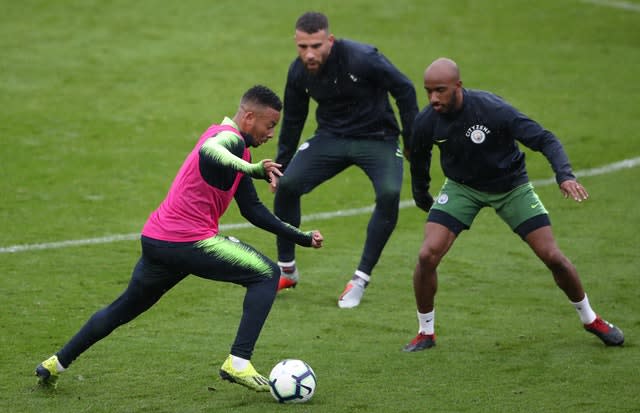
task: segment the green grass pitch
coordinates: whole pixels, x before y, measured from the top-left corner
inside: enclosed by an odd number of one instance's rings
[[[640,83],[640,5],[639,1],[519,0],[388,1],[378,0],[246,1],[0,0],[0,252],[0,366],[0,412],[375,412],[636,412],[640,410],[639,228],[640,158]],[[254,353],[254,366],[265,375],[281,358],[303,358],[318,375],[318,389],[309,404],[280,406],[267,394],[257,394],[219,380],[216,372],[226,356],[237,327],[243,288],[190,277],[170,292],[155,307],[86,352],[62,375],[56,394],[34,391],[33,368],[70,338],[94,311],[111,302],[125,287],[140,250],[138,242],[127,237],[115,242],[37,249],[28,246],[138,233],[150,211],[162,200],[180,164],[203,129],[235,111],[241,92],[260,82],[282,93],[288,65],[295,56],[293,33],[295,19],[307,9],[327,12],[334,34],[374,44],[416,83],[420,106],[427,104],[421,78],[425,66],[438,56],[448,56],[459,62],[465,87],[492,90],[560,136],[576,171],[589,171],[630,159],[629,168],[606,168],[580,179],[592,196],[582,205],[562,198],[555,184],[539,184],[537,190],[551,215],[558,243],[578,268],[595,310],[626,331],[624,348],[607,348],[581,328],[577,315],[542,264],[491,211],[481,213],[471,231],[463,233],[441,267],[437,311],[437,348],[409,355],[399,350],[417,331],[411,278],[426,215],[413,206],[404,207],[360,308],[340,311],[335,303],[360,256],[368,213],[311,220],[303,226],[322,230],[327,246],[319,251],[300,249],[298,256],[302,279],[297,289],[279,295]],[[304,215],[372,206],[374,195],[363,173],[353,167],[303,199]],[[275,257],[274,237],[251,227],[228,231]],[[527,152],[531,179],[546,180],[553,174],[541,154]],[[275,141],[253,152],[256,159],[275,156]],[[233,204],[223,224],[244,222]],[[265,185],[258,184],[261,198],[271,208],[273,199]],[[409,178],[406,167],[402,199],[410,200]],[[443,182],[437,163],[432,170],[435,189]],[[310,118],[304,136],[312,134],[315,119]],[[27,245],[22,251],[8,252],[15,245]]]

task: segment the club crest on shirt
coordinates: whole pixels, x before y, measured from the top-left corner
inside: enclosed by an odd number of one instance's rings
[[[444,193],[438,196],[437,201],[438,204],[446,204],[448,201],[448,195]]]
[[[487,135],[491,133],[491,132],[486,126],[477,124],[472,126],[466,131],[465,136],[471,139],[472,143],[478,144],[483,143]]]

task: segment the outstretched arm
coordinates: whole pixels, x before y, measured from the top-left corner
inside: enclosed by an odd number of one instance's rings
[[[559,185],[563,182],[569,180],[575,180],[571,165],[563,146],[558,138],[550,131],[545,129],[537,122],[531,119],[510,105],[506,105],[503,109],[506,113],[510,113],[511,122],[509,122],[508,126],[512,135],[520,142],[529,148],[533,150],[541,152],[545,156],[552,168],[556,177],[556,181]]]
[[[235,195],[235,199],[239,207],[242,216],[254,225],[260,228],[292,241],[301,246],[319,248],[322,246],[323,236],[317,231],[311,231],[305,232],[289,224],[282,221],[270,212],[259,199],[251,178],[245,175],[241,180]]]
[[[587,199],[589,195],[585,188],[577,182],[566,153],[560,141],[553,133],[545,129],[539,124],[515,109],[516,108],[508,108],[514,112],[513,121],[511,125],[514,136],[517,136],[519,141],[534,150],[542,152],[547,159],[555,173],[557,182],[562,193],[565,198],[572,197],[575,201],[580,202]]]
[[[242,172],[249,175],[254,178],[267,179],[270,173],[278,174],[280,165],[268,159],[255,163],[250,163],[241,158],[245,145],[244,140],[240,137],[231,132],[221,132],[220,134],[207,140],[202,146],[199,153],[202,160],[208,165],[216,169],[227,169],[236,172]]]

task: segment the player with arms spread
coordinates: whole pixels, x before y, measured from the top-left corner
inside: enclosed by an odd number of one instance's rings
[[[404,351],[418,351],[435,346],[434,321],[434,300],[437,288],[437,266],[453,244],[460,232],[469,228],[481,208],[490,207],[525,241],[550,270],[557,284],[573,304],[586,330],[596,335],[607,345],[621,345],[624,340],[623,332],[601,318],[592,310],[575,267],[556,245],[548,214],[529,180],[525,165],[524,153],[519,150],[517,141],[533,150],[542,152],[551,165],[562,194],[579,202],[586,200],[588,195],[584,187],[576,181],[566,154],[559,140],[551,133],[494,94],[488,92],[463,89],[458,67],[451,59],[438,58],[424,72],[424,86],[430,103],[416,118],[410,158],[413,196],[417,206],[429,212],[425,229],[425,237],[420,250],[413,281],[419,324],[419,334],[405,347]],[[431,156],[434,144],[440,149],[440,161],[446,180],[435,202],[429,193]]]
[[[412,82],[374,47],[346,39],[337,39],[330,33],[328,19],[323,13],[308,12],[298,18],[295,28],[295,40],[298,56],[289,67],[284,98],[283,122],[279,138],[277,161],[283,165],[284,176],[280,179],[274,201],[274,213],[286,222],[298,227],[301,219],[301,196],[353,165],[363,170],[372,183],[375,193],[375,208],[368,224],[364,248],[358,266],[338,301],[339,308],[351,308],[359,305],[372,272],[397,222],[403,171],[403,155],[398,146],[399,127],[389,100],[389,94],[393,96],[397,104],[403,128],[404,148],[408,150],[412,123],[418,111],[416,93]],[[279,289],[296,286],[298,280],[298,271],[295,264],[295,245],[287,239],[279,237],[277,241],[278,263],[283,270]],[[317,101],[316,117],[317,128],[313,136],[296,149],[307,118],[310,99]]]
[[[243,216],[254,225],[306,247],[321,248],[323,238],[319,231],[303,232],[279,220],[260,202],[251,178],[273,180],[276,175],[281,175],[278,164],[268,159],[252,164],[249,146],[257,147],[273,137],[274,129],[280,119],[281,101],[274,92],[263,86],[254,86],[244,94],[234,119],[225,118],[220,125],[212,125],[200,138],[180,169],[165,199],[150,216],[143,228],[141,238],[142,254],[134,269],[128,287],[113,303],[95,313],[73,338],[54,355],[37,366],[35,372],[42,386],[55,387],[60,374],[81,354],[118,327],[132,320],[155,304],[164,294],[190,274],[206,279],[234,283],[246,288],[240,324],[229,355],[219,371],[222,378],[257,391],[269,391],[268,380],[256,371],[250,361],[257,340],[275,299],[280,272],[277,264],[249,245],[234,238],[221,235],[218,230],[219,220],[234,197]]]

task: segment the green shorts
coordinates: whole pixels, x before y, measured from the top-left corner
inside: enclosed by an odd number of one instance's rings
[[[457,234],[464,229],[469,229],[473,221],[481,209],[485,207],[492,207],[501,219],[515,232],[524,238],[531,231],[545,225],[550,225],[547,211],[539,198],[530,182],[521,185],[506,193],[490,193],[479,191],[462,184],[446,179],[440,192],[437,196],[431,209],[428,220],[443,224]],[[452,217],[460,223],[449,222],[446,216]],[[533,224],[527,224],[525,228],[520,228],[524,222]]]

